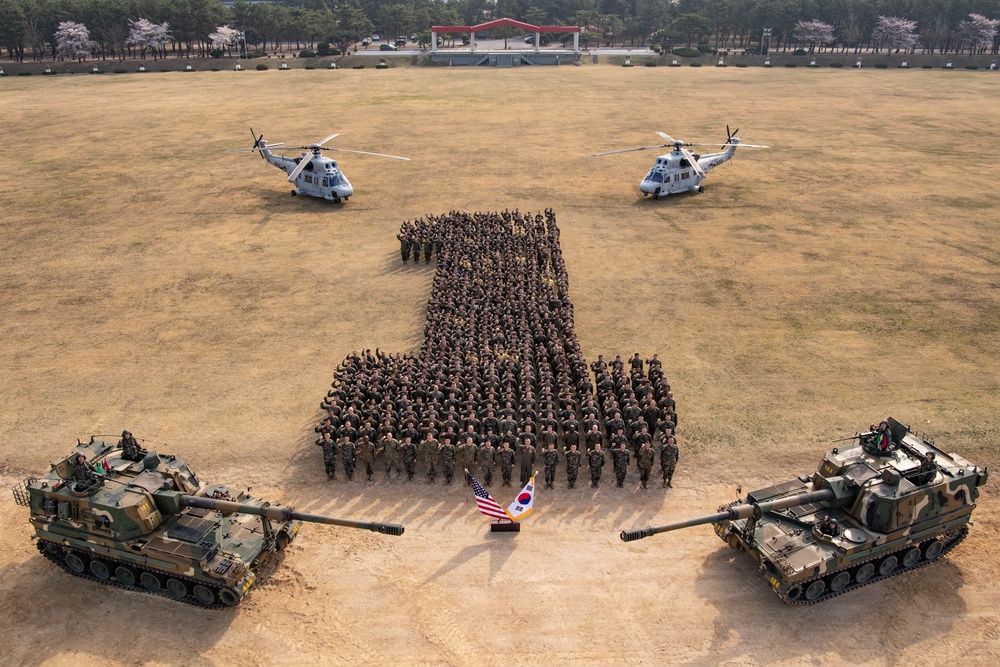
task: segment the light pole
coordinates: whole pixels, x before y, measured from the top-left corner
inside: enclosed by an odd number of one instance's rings
[[[772,28],[768,27],[763,28],[762,34],[761,47],[761,56],[769,51],[769,43],[772,32]],[[765,43],[768,45],[765,47]]]

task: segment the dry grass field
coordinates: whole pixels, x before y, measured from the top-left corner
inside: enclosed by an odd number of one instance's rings
[[[405,523],[402,538],[307,525],[278,572],[233,612],[214,612],[82,582],[56,570],[35,552],[24,508],[0,501],[0,665],[304,665],[943,664],[989,665],[1000,661],[997,482],[986,487],[969,538],[944,562],[811,608],[789,608],[706,527],[623,545],[619,530],[709,512],[737,494],[814,470],[830,440],[890,414],[983,466],[1000,464],[1000,206],[996,197],[1000,96],[996,75],[988,72],[633,68],[586,66],[506,70],[444,68],[9,78],[0,81],[0,351],[0,481],[5,489],[60,456],[76,438],[128,428],[188,460],[203,479],[221,480],[306,511]],[[492,537],[464,487],[325,481],[312,430],[334,366],[352,349],[413,350],[419,345],[433,267],[401,267],[394,235],[402,220],[453,209],[492,210],[556,210],[584,354],[661,354],[678,401],[682,458],[674,489],[543,491],[521,535]],[[656,143],[655,129],[689,141],[722,140],[726,123],[772,150],[747,152],[709,174],[704,194],[648,202],[636,189],[655,152],[583,160],[589,153]],[[289,196],[282,174],[253,156],[223,154],[224,149],[250,145],[249,125],[273,141],[308,142],[341,131],[333,146],[411,156],[411,163],[341,155],[357,194],[345,205]]]

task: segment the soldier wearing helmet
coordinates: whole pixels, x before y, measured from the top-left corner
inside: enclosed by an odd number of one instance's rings
[[[141,448],[135,438],[128,429],[122,430],[122,436],[117,445],[122,449],[122,458],[132,461],[140,461],[147,453],[145,449]]]

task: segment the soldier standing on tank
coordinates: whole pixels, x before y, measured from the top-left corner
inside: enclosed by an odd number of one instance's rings
[[[482,478],[486,487],[491,484],[496,463],[496,457],[497,451],[490,440],[484,439],[483,444],[479,447],[476,460]]]
[[[348,439],[346,437],[340,447],[342,460],[348,481],[353,481],[353,476],[357,455],[357,449],[355,444]]]
[[[88,462],[83,454],[77,454],[74,461],[74,480],[78,491],[94,485],[98,480],[94,467]]]
[[[576,444],[571,444],[566,454],[568,484],[568,488],[573,489],[577,480],[579,469],[582,459],[581,453],[579,452]]]
[[[410,436],[405,436],[403,441],[400,445],[399,450],[407,476],[408,481],[412,481],[414,475],[417,455],[417,450],[416,445],[411,442]]]
[[[510,449],[510,444],[506,439],[502,444],[500,449],[497,453],[497,459],[499,460],[502,474],[502,486],[510,486],[513,465],[516,458],[516,453]]]
[[[535,461],[537,452],[535,447],[532,443],[531,438],[526,434],[522,439],[518,449],[518,456],[521,484],[526,484],[531,478],[533,471],[533,465]]]
[[[122,431],[122,436],[117,445],[122,449],[122,458],[132,461],[140,461],[147,454],[146,450],[140,447],[139,444],[128,429]]]
[[[679,451],[674,436],[666,436],[663,441],[660,447],[660,458],[661,470],[663,478],[663,488],[672,487],[672,477],[679,459]]]
[[[559,459],[559,453],[556,451],[554,442],[550,442],[542,454],[545,474],[545,480],[546,488],[554,488],[554,484],[557,466]]]
[[[465,470],[473,470],[475,466],[478,449],[474,443],[472,436],[463,434],[464,442],[457,447],[457,453],[456,458],[458,468]],[[465,477],[467,486],[472,485],[467,474]]]
[[[325,432],[322,438],[316,441],[316,445],[322,447],[324,466],[328,479],[334,479],[336,468],[337,442],[332,439],[329,432]]]
[[[361,436],[356,446],[357,456],[365,465],[366,481],[372,481],[372,475],[374,471],[375,448],[367,436]]]
[[[591,486],[597,488],[601,477],[606,460],[605,453],[601,450],[601,445],[598,441],[593,450],[588,453],[588,461],[591,477]]]
[[[630,453],[624,441],[618,448],[612,450],[612,459],[613,467],[616,477],[616,486],[622,488],[626,477],[631,458]]]
[[[648,489],[648,482],[655,457],[655,453],[647,439],[642,445],[637,456],[637,463],[640,473],[641,488]]]

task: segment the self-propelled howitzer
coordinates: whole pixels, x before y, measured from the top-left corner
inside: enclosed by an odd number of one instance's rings
[[[34,526],[39,552],[75,576],[209,607],[236,606],[260,577],[265,566],[294,539],[304,521],[369,530],[390,535],[402,535],[401,525],[346,520],[295,511],[226,487],[201,483],[180,457],[141,451],[130,459],[121,448],[92,438],[89,443],[79,445],[42,478],[29,478],[13,490],[17,503],[30,508],[29,522]]]
[[[719,508],[718,513],[660,526],[621,531],[621,540],[628,542],[664,532],[711,523],[719,537],[735,549],[753,558],[774,590],[787,603],[812,604],[906,571],[935,562],[965,538],[979,490],[988,478],[988,469],[980,469],[956,454],[948,454],[889,417],[890,446],[879,450],[875,433],[858,434],[855,445],[830,450],[815,473],[749,493],[745,498]]]

